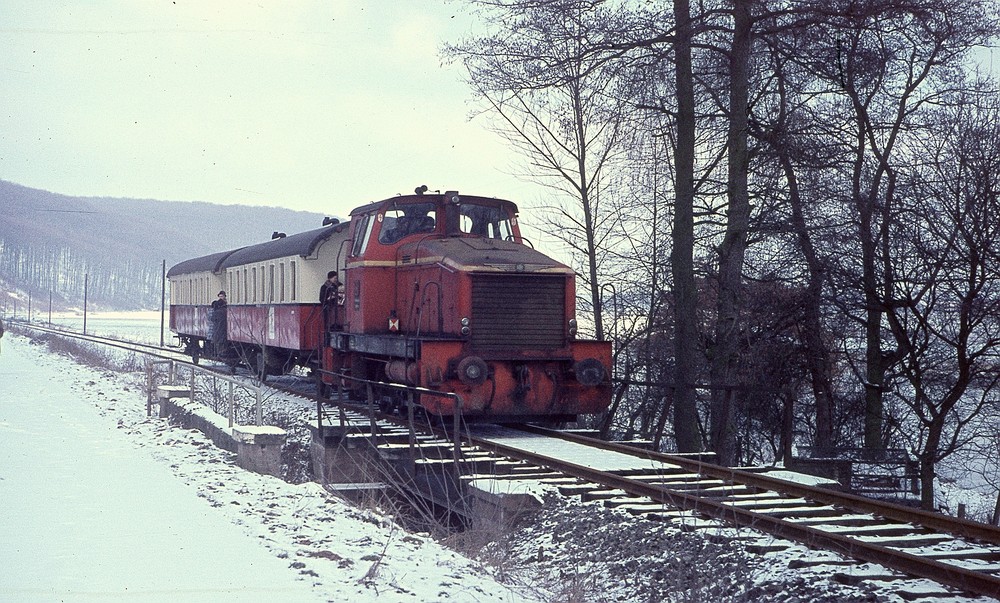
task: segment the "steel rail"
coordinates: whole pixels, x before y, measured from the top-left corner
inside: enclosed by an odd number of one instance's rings
[[[635,496],[647,497],[656,502],[708,516],[739,528],[749,528],[860,560],[879,564],[909,575],[926,578],[967,592],[995,597],[1000,591],[1000,577],[977,572],[890,548],[831,533],[667,488],[637,481],[612,473],[591,468],[488,440],[477,440],[475,444],[498,454],[519,458],[568,473],[577,477],[622,490]]]
[[[625,445],[533,426],[518,427],[533,433],[560,438],[612,451],[620,452],[643,458],[677,465],[686,470],[719,479],[779,492],[792,496],[797,496],[821,503],[841,506],[889,519],[918,525],[935,531],[1000,545],[1000,527],[905,506],[820,487],[811,486],[774,477],[718,465],[681,456],[642,450]]]

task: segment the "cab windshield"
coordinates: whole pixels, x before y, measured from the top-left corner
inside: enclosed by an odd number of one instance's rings
[[[459,206],[460,214],[459,228],[462,232],[488,238],[508,240],[513,240],[513,226],[511,217],[503,208],[493,205],[481,205],[469,202],[464,202]]]
[[[417,203],[415,204],[401,205],[392,209],[386,210],[382,218],[382,225],[378,239],[381,244],[392,244],[409,235],[419,233],[429,233],[435,231],[436,221],[436,207],[434,203]]]

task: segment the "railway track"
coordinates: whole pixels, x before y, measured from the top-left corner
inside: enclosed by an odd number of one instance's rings
[[[546,484],[569,496],[650,519],[668,522],[686,530],[710,530],[743,541],[749,550],[765,554],[791,546],[792,542],[844,556],[842,561],[821,556],[815,561],[803,559],[793,565],[828,564],[848,582],[862,579],[889,581],[904,598],[928,600],[955,596],[953,589],[965,594],[1000,598],[1000,528],[843,493],[778,472],[722,467],[695,456],[668,455],[563,432],[530,427],[462,426],[457,444],[454,429],[416,425],[404,417],[367,414],[364,404],[317,400],[319,410],[335,408],[331,416],[345,435],[375,447],[383,458],[408,457],[415,470],[451,473],[460,484],[470,485],[479,480],[530,481]],[[154,346],[32,325],[33,329],[183,362],[184,355]],[[876,564],[885,570],[849,572],[842,567],[851,560]],[[313,397],[308,387],[278,387],[292,396]],[[922,578],[947,588],[933,589],[919,583]]]
[[[879,574],[877,578],[905,580],[907,576],[927,579],[971,594],[1000,597],[1000,528],[856,496],[762,472],[733,469],[682,456],[654,453],[570,434],[532,429],[481,434],[478,445],[572,475],[580,481],[560,488],[562,492],[652,518],[669,521],[691,529],[717,528],[724,525],[739,530],[747,529],[883,566],[898,573]],[[758,538],[767,547],[775,547],[773,540]]]
[[[905,599],[931,600],[966,595],[1000,596],[1000,528],[835,491],[823,485],[824,480],[778,471],[736,469],[714,465],[695,456],[661,454],[573,434],[532,427],[511,428],[492,425],[464,426],[460,446],[456,446],[448,430],[412,430],[405,421],[382,415],[373,422],[357,410],[341,411],[341,426],[375,446],[383,458],[399,458],[401,449],[409,448],[416,472],[450,467],[463,483],[533,481],[558,489],[562,494],[650,519],[669,522],[685,530],[695,530],[741,541],[749,551],[765,554],[788,549],[796,543],[842,556],[821,556],[792,563],[794,567],[827,564],[842,582],[875,581],[886,582]],[[874,563],[880,568],[848,570],[847,566]]]

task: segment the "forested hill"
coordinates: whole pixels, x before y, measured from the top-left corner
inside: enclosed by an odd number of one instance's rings
[[[129,310],[160,308],[162,261],[169,267],[182,260],[269,240],[274,230],[290,234],[320,227],[324,215],[281,208],[117,198],[72,197],[26,187],[0,180],[0,313],[10,315],[16,302],[19,314],[25,311],[26,294],[33,296],[35,310],[47,309],[50,292],[55,310],[82,307],[85,277],[90,308]]]

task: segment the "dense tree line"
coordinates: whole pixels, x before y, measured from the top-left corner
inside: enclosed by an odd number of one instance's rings
[[[469,83],[497,131],[524,152],[527,175],[550,186],[553,227],[579,264],[582,307],[592,313],[596,336],[614,338],[618,380],[611,409],[598,425],[606,432],[651,438],[662,448],[688,452],[711,449],[729,464],[785,459],[795,446],[810,446],[818,455],[856,447],[871,453],[902,446],[919,458],[925,506],[932,506],[935,466],[982,433],[984,414],[998,410],[1000,267],[995,234],[1000,224],[1000,137],[997,83],[976,71],[972,54],[998,31],[997,6],[986,0],[741,0],[650,2],[619,0],[469,0],[488,33],[449,46],[446,55],[467,69]]]
[[[8,282],[17,283],[17,287],[33,296],[33,314],[47,311],[50,294],[56,310],[81,304],[86,290],[89,302],[100,307],[133,310],[159,307],[162,289],[162,267],[145,258],[110,256],[93,256],[81,253],[67,242],[61,245],[53,245],[37,242],[31,245],[23,245],[16,242],[0,242],[0,272]],[[26,304],[16,311],[26,317],[27,308]],[[14,308],[5,308],[5,313],[14,314]]]

